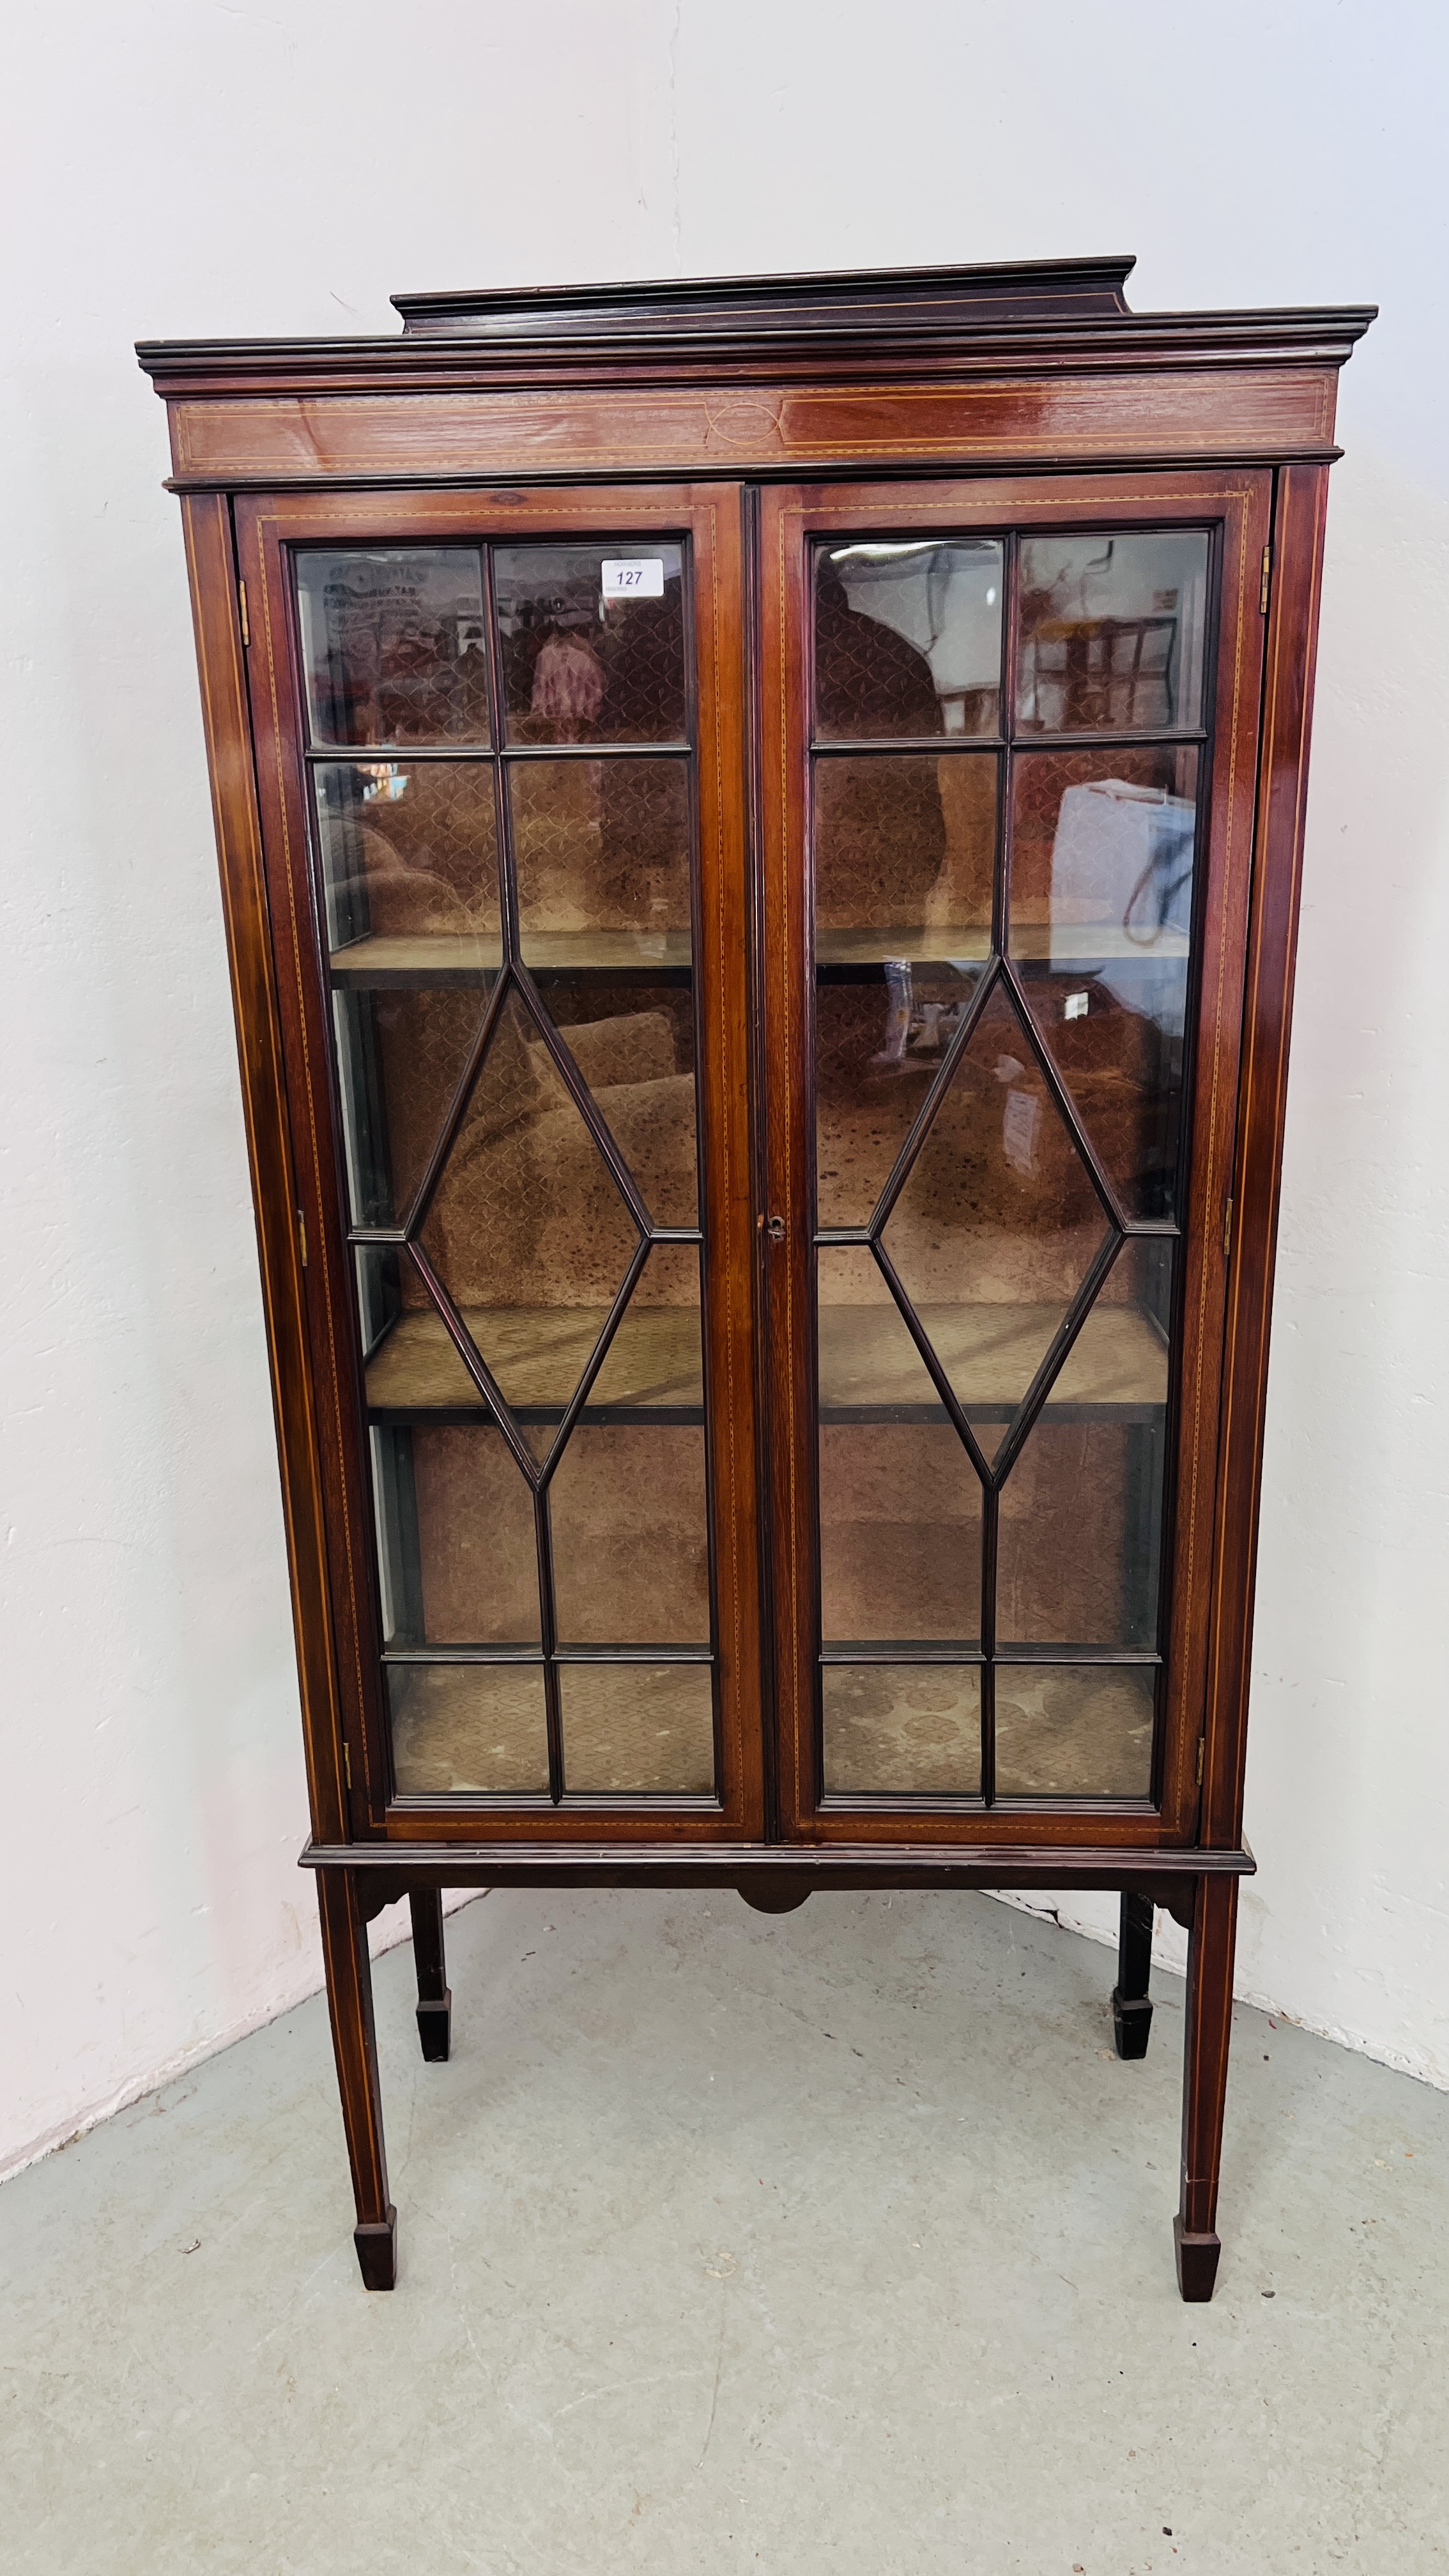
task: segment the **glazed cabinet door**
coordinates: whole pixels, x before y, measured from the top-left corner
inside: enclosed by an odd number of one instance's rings
[[[307,1280],[318,1460],[331,1557],[328,1616],[357,1834],[737,1838],[760,1830],[761,1785],[747,1104],[739,490],[714,488],[264,497],[236,505],[238,561],[250,598],[253,721]]]
[[[1217,1422],[1271,477],[1242,473],[776,489],[761,496],[761,697],[770,1436],[780,1814],[785,1833],[817,1839],[1180,1840],[1195,1829]]]

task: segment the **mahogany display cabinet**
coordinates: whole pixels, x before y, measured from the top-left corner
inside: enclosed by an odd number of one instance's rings
[[[1260,1456],[1315,634],[1338,369],[1372,316],[1363,309],[1133,317],[1125,261],[402,298],[397,338],[142,346],[166,404],[188,547],[276,1406],[328,1990],[366,2284],[395,2281],[365,1926],[394,1899],[411,1900],[424,2055],[448,2053],[441,1891],[479,1885],[729,1887],[769,1913],[831,1888],[1099,1888],[1121,1892],[1118,2050],[1145,2048],[1153,1906],[1190,1931],[1178,2278],[1185,2298],[1210,2297],[1230,2015]]]

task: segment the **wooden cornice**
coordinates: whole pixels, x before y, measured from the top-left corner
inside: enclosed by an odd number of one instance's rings
[[[633,385],[695,371],[740,382],[825,381],[866,370],[878,377],[921,369],[951,375],[1255,366],[1340,366],[1374,317],[1374,306],[1133,316],[1122,295],[1130,256],[1063,262],[396,296],[405,327],[399,338],[141,342],[136,356],[163,394],[173,399],[561,386],[582,376]]]

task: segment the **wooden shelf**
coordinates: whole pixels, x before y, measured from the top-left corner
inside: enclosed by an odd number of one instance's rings
[[[476,985],[499,973],[503,950],[497,934],[435,934],[363,938],[330,955],[332,985],[346,989]],[[690,933],[599,932],[525,933],[522,942],[523,962],[541,982],[584,974],[621,982],[688,985],[692,974]]]
[[[1190,947],[1188,934],[1165,926],[1148,939],[1131,936],[1122,926],[1059,924],[1014,926],[1010,936],[1009,955],[1021,963],[1048,962],[1063,965],[1135,961],[1145,963],[1187,960]]]
[[[816,934],[816,972],[821,981],[883,981],[885,962],[902,960],[916,967],[944,968],[983,964],[992,951],[989,926],[952,924],[928,928],[822,928]],[[1013,929],[1008,953],[1017,964],[1083,969],[1127,961],[1185,961],[1190,947],[1185,933],[1163,929],[1149,944],[1132,938],[1122,929],[1089,924],[1028,924]]]
[[[572,1396],[606,1320],[606,1308],[464,1309],[464,1319],[517,1417],[525,1422],[557,1422]],[[703,1415],[699,1314],[693,1307],[636,1306],[624,1315],[599,1380],[606,1401],[585,1408],[584,1422],[701,1422]],[[436,1419],[486,1421],[489,1415],[440,1317],[429,1311],[401,1315],[366,1366],[368,1417],[377,1422]]]
[[[331,983],[342,989],[476,985],[499,973],[503,951],[498,935],[429,933],[412,936],[367,936],[331,954]],[[689,932],[647,933],[600,931],[524,934],[523,961],[541,982],[579,975],[652,985],[688,983],[692,974]],[[949,924],[940,929],[821,929],[816,940],[816,975],[830,981],[882,980],[887,960],[939,968],[983,964],[991,953],[989,928]],[[1149,945],[1095,925],[1029,926],[1014,932],[1010,954],[1017,962],[1083,968],[1126,961],[1185,961],[1189,946],[1185,934],[1165,929]]]
[[[991,953],[990,926],[950,925],[938,927],[883,928],[819,927],[815,936],[816,973],[826,974],[852,968],[881,969],[887,960],[904,960],[912,964],[983,963]]]
[[[921,1400],[922,1369],[894,1306],[825,1306],[819,1317],[822,1418],[833,1423],[944,1420],[944,1407]],[[696,1423],[704,1419],[698,1318],[695,1309],[658,1306],[625,1313],[584,1423]],[[981,1305],[924,1307],[921,1321],[974,1419],[1008,1420],[1061,1320],[1058,1306]],[[464,1318],[520,1421],[546,1423],[560,1419],[604,1324],[604,1308],[468,1310]],[[1055,1421],[1111,1415],[1118,1420],[1156,1420],[1167,1400],[1167,1350],[1154,1324],[1137,1307],[1100,1304],[1089,1317],[1053,1388],[1046,1412]],[[401,1315],[367,1365],[368,1417],[377,1423],[486,1421],[488,1413],[441,1319],[429,1311]]]
[[[922,1366],[895,1306],[822,1306],[819,1315],[819,1359],[822,1417],[829,1421],[905,1421],[944,1418],[944,1409],[920,1402]],[[1063,1317],[1060,1306],[981,1304],[921,1306],[920,1321],[972,1420],[1009,1420]],[[1167,1350],[1153,1322],[1136,1306],[1098,1304],[1089,1316],[1053,1387],[1046,1413],[1058,1421],[1110,1413],[1117,1419],[1146,1420],[1158,1416],[1167,1398]]]

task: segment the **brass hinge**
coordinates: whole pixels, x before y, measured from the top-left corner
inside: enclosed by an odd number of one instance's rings
[[[1223,1251],[1225,1260],[1230,1256],[1234,1202],[1230,1195],[1225,1202],[1223,1233]]]
[[[343,1749],[343,1763],[346,1786],[350,1793],[352,1786],[352,1781],[349,1745],[344,1742]],[[1199,1780],[1201,1776],[1201,1764],[1199,1770]]]
[[[250,634],[246,587],[244,579],[238,579],[238,587],[241,633],[244,648],[250,648]]]
[[[301,1265],[305,1271],[308,1265],[308,1246],[305,1219],[302,1209],[298,1207],[296,1211]]]
[[[1203,1782],[1205,1747],[1205,1737],[1199,1737],[1197,1749],[1196,1786],[1200,1789]]]
[[[1272,555],[1271,544],[1266,544],[1263,549],[1262,560],[1260,594],[1260,614],[1266,616],[1268,611]]]

